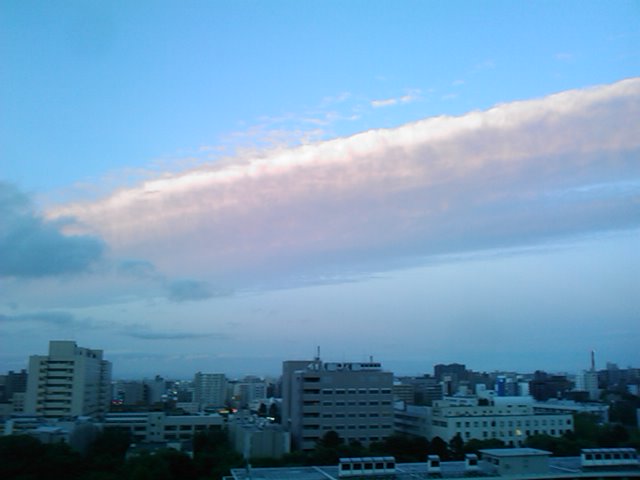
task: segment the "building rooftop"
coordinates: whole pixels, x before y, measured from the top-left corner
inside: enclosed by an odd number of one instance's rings
[[[549,456],[553,453],[548,451],[538,449],[530,448],[526,448],[506,448],[488,449],[484,449],[480,450],[481,454],[486,454],[498,457],[506,457],[529,456]]]
[[[537,480],[576,479],[580,478],[591,479],[619,479],[640,478],[640,469],[637,465],[620,467],[613,466],[595,471],[591,469],[583,467],[581,457],[550,457],[548,469],[546,472],[499,475],[493,467],[485,461],[478,462],[478,469],[470,472],[465,461],[455,461],[441,462],[438,476],[444,478],[494,477],[522,480],[533,479]],[[240,468],[231,470],[231,476],[224,478],[228,480],[339,480],[349,477],[339,477],[339,466],[335,466],[309,466],[270,468]],[[429,478],[434,472],[429,470],[429,465],[426,461],[417,463],[399,463],[395,465],[395,474],[383,478],[392,478],[396,480],[412,480]],[[513,458],[519,456],[535,456],[550,455],[550,452],[528,448],[515,448],[513,449],[492,449],[482,450],[481,453],[506,458]],[[374,479],[383,477],[372,475],[359,475],[358,479],[369,478]],[[614,449],[603,449],[610,453]]]

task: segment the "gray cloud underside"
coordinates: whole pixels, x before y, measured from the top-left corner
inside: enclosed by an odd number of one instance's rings
[[[216,297],[225,297],[234,294],[231,290],[212,287],[209,282],[198,280],[182,278],[183,279],[169,279],[156,270],[155,266],[151,262],[144,260],[125,260],[118,263],[116,270],[119,275],[132,278],[141,281],[147,281],[161,285],[164,294],[168,300],[178,303],[205,300]]]
[[[640,79],[635,78],[610,85],[560,93],[549,97],[501,105],[484,112],[473,112],[457,117],[430,118],[393,129],[368,131],[357,135],[210,166],[153,181],[117,193],[99,202],[70,204],[50,212],[52,217],[74,216],[90,229],[82,231],[102,236],[114,250],[133,257],[149,258],[155,265],[183,276],[201,276],[216,284],[246,284],[275,275],[331,275],[343,271],[376,271],[411,258],[531,244],[568,236],[640,227],[640,135]],[[175,288],[175,298],[207,295],[196,283]]]
[[[34,210],[27,196],[8,183],[0,182],[0,276],[6,276],[26,278],[78,273],[86,271],[103,255],[104,245],[100,239],[88,235],[72,236],[64,235],[61,231],[63,224],[60,220],[53,222],[43,220]]]
[[[66,330],[73,329],[85,329],[111,331],[140,340],[183,340],[207,338],[225,340],[230,338],[226,335],[217,333],[157,330],[144,325],[132,324],[125,325],[114,322],[99,321],[86,317],[80,318],[72,313],[63,311],[41,311],[16,314],[0,314],[0,324],[15,324],[36,323]]]

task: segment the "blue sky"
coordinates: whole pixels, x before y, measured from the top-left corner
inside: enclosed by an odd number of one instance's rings
[[[360,360],[372,355],[398,373],[428,373],[434,363],[460,361],[476,369],[577,370],[588,364],[588,351],[596,349],[599,359],[638,366],[640,329],[640,138],[640,2],[150,2],[0,2],[0,203],[0,288],[1,369],[24,368],[28,354],[45,352],[48,339],[74,338],[85,347],[104,348],[117,376],[156,375],[190,376],[196,370],[277,374],[281,360],[310,357],[319,343],[327,359]]]

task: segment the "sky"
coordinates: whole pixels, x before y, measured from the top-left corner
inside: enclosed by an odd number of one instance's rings
[[[318,345],[326,361],[366,361],[370,356],[398,375],[431,373],[434,364],[460,362],[475,370],[578,372],[587,367],[593,349],[599,369],[607,363],[640,366],[640,1],[546,1],[227,1],[45,2],[0,0],[0,372],[25,368],[30,354],[46,354],[49,340],[75,340],[80,346],[104,350],[116,378],[152,377],[188,378],[198,371],[277,376],[284,360],[313,358]]]

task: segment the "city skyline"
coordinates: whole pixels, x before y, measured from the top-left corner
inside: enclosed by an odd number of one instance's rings
[[[71,2],[51,6],[30,2],[2,3],[0,97],[2,105],[0,151],[0,371],[24,369],[28,355],[43,353],[49,340],[71,340],[102,351],[114,365],[114,378],[161,375],[184,378],[198,371],[275,374],[283,360],[312,358],[318,344],[327,360],[365,362],[371,355],[397,374],[422,374],[437,363],[462,362],[484,372],[502,368],[577,372],[589,367],[589,352],[595,349],[601,367],[608,360],[623,366],[639,364],[640,310],[640,35],[638,2],[489,3],[381,2],[152,3],[89,5]]]

